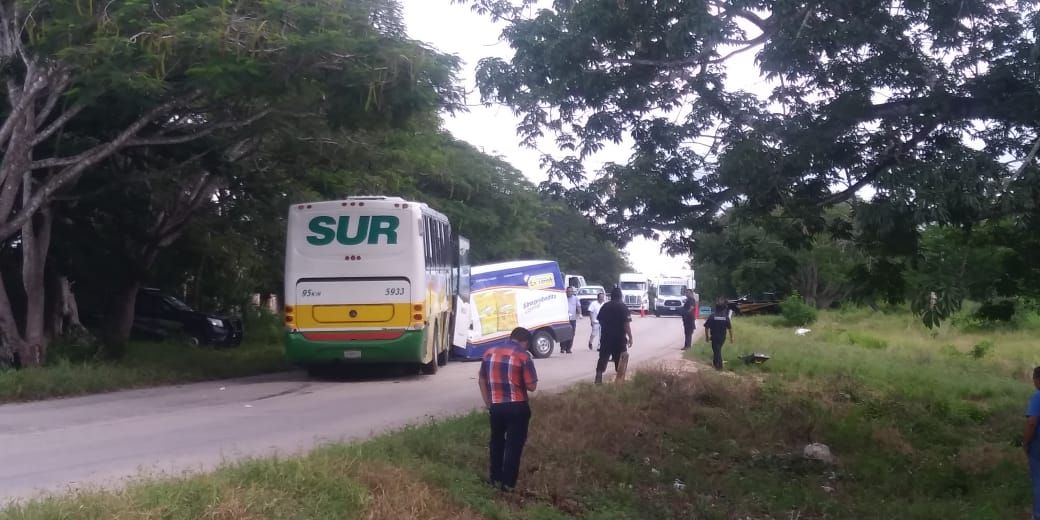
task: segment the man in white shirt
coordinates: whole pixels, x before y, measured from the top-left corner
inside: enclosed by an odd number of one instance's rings
[[[600,335],[600,325],[597,319],[599,311],[605,300],[605,294],[601,292],[597,294],[597,299],[589,304],[588,309],[591,326],[591,332],[588,346],[589,350],[593,350],[593,345],[599,343]]]

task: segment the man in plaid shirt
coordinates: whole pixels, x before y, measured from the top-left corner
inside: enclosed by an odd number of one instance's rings
[[[531,413],[528,403],[528,393],[537,390],[537,376],[532,358],[528,351],[532,333],[524,328],[518,327],[511,332],[509,344],[490,348],[484,353],[479,372],[479,384],[483,399],[490,413],[490,482],[504,491],[511,491],[516,485],[522,451],[526,440]]]

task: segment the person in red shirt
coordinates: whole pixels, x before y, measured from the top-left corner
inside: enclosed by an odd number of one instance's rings
[[[485,352],[480,366],[478,381],[484,402],[489,411],[491,436],[489,444],[490,464],[490,482],[504,491],[510,491],[515,488],[518,476],[521,456],[526,441],[531,414],[528,402],[528,393],[537,390],[537,375],[532,358],[528,351],[532,335],[527,329],[518,326],[511,333],[509,342],[505,345],[490,348]]]

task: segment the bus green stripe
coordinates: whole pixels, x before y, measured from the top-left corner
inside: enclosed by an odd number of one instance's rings
[[[286,354],[290,362],[300,365],[318,364],[341,361],[351,363],[418,363],[422,362],[426,344],[426,330],[407,331],[399,338],[394,340],[312,341],[307,339],[300,333],[286,332]],[[361,352],[360,357],[347,359],[344,354],[347,350]]]

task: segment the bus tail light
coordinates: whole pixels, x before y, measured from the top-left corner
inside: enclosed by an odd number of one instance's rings
[[[414,305],[413,307],[415,310],[411,316],[411,324],[409,328],[412,330],[422,330],[425,326],[425,314],[421,311],[422,305]]]
[[[285,316],[285,322],[287,326],[291,326],[295,322],[294,311],[294,307],[290,305],[286,305],[284,308]]]

